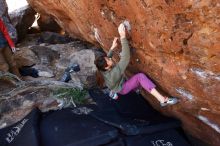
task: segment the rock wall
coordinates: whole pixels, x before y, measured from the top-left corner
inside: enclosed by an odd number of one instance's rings
[[[219,145],[220,141],[220,65],[220,4],[219,0],[202,0],[198,1],[186,0],[95,0],[91,1],[85,0],[74,0],[70,1],[60,0],[28,0],[29,4],[39,13],[49,15],[54,18],[63,29],[70,33],[73,37],[77,37],[102,46],[107,51],[111,44],[113,37],[117,35],[117,27],[120,22],[124,20],[128,20],[132,27],[131,35],[132,57],[131,62],[128,68],[130,75],[139,72],[143,72],[149,75],[160,87],[164,91],[170,95],[180,97],[181,103],[175,106],[161,109],[158,104],[151,96],[147,98],[157,109],[166,114],[174,116],[182,120],[184,129],[193,135],[213,145]]]
[[[16,78],[12,75],[0,71],[0,129],[4,127],[9,126],[15,123],[20,120],[30,112],[34,107],[38,107],[41,111],[56,110],[61,108],[61,107],[69,105],[70,97],[58,96],[56,95],[61,95],[61,89],[66,88],[74,89],[72,88],[80,89],[84,87],[86,88],[90,88],[96,84],[95,79],[95,74],[96,68],[94,64],[95,54],[96,52],[93,45],[77,40],[69,41],[65,44],[62,38],[66,37],[64,36],[50,32],[46,32],[41,34],[32,34],[27,36],[19,45],[20,51],[17,51],[14,55],[17,65],[21,69],[27,68],[27,66],[31,66],[35,69],[41,72],[40,77],[35,78],[33,69],[32,72],[32,76],[22,76],[22,80]],[[80,72],[73,72],[70,74],[71,80],[67,83],[60,81],[65,71],[68,67],[75,63],[79,64],[80,68]],[[39,38],[45,37],[45,33],[46,34],[52,38],[48,40],[53,40],[53,44],[47,42],[39,43]],[[89,104],[91,100],[86,96],[84,101]],[[58,106],[62,100],[64,101],[63,106]],[[55,75],[49,78],[47,73]],[[54,44],[54,40],[56,40],[57,44]],[[60,42],[58,41],[60,38]],[[77,102],[74,103],[78,104]]]
[[[16,29],[18,34],[18,42],[22,42],[20,41],[23,40],[27,34],[29,28],[31,27],[35,20],[35,16],[36,12],[29,6],[27,6],[29,5],[22,7],[16,10],[15,10],[9,14],[11,21],[13,25]]]

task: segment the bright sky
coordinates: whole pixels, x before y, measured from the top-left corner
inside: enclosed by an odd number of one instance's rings
[[[9,12],[11,12],[26,5],[27,5],[27,1],[25,0],[6,0],[7,4],[8,4]]]

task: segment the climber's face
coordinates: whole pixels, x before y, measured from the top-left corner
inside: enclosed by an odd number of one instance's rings
[[[107,70],[109,70],[113,65],[114,64],[111,58],[105,57],[106,63],[107,63],[107,67],[104,68]]]

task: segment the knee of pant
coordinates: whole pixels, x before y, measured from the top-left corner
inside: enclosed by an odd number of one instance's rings
[[[1,64],[0,67],[0,71],[7,72],[8,72],[9,68],[8,64],[4,63],[6,64]]]
[[[145,77],[145,74],[143,73],[138,73],[138,78],[141,79]]]

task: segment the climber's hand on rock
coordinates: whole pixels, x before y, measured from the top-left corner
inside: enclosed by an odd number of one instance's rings
[[[121,39],[124,38],[126,38],[126,29],[123,23],[121,23],[118,28],[118,31]]]
[[[15,53],[16,52],[16,48],[14,47],[11,48],[12,53]]]
[[[112,50],[116,48],[118,45],[118,38],[116,36],[113,41],[112,45],[110,49]]]
[[[12,53],[16,53],[17,51],[21,51],[19,50],[21,49],[14,47],[11,48],[12,52]]]

